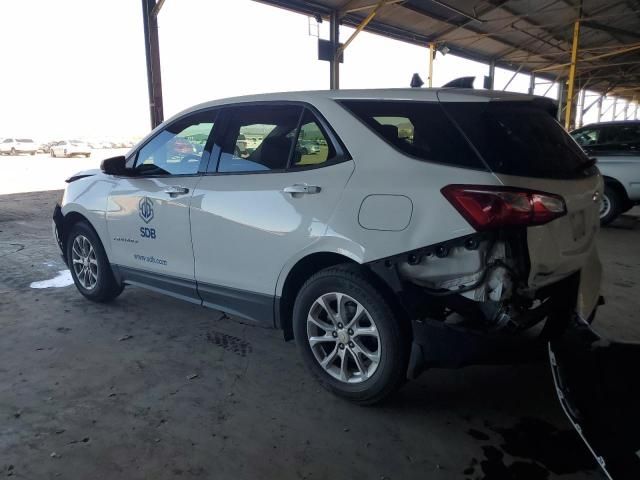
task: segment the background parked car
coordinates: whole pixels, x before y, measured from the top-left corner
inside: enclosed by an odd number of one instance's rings
[[[51,147],[51,157],[63,157],[84,156],[88,158],[91,154],[91,148],[84,142],[77,140],[64,140],[58,142]]]
[[[300,142],[300,150],[303,155],[317,154],[320,150],[320,148],[316,142],[308,140],[304,140]]]
[[[55,143],[56,145],[57,141],[48,141],[50,142],[41,143],[39,146],[38,151],[44,153],[50,154],[51,152],[51,148]]]
[[[605,185],[600,212],[601,223],[605,225],[613,221],[616,217],[640,203],[640,121],[622,121],[591,124],[570,132],[574,138],[590,156],[596,158],[598,166],[605,180]]]
[[[17,155],[23,153],[27,153],[34,156],[37,151],[38,147],[36,143],[32,139],[26,138],[5,138],[0,144],[0,154],[6,155],[8,154],[13,155]]]

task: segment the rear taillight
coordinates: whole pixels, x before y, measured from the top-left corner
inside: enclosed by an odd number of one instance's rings
[[[447,199],[470,224],[478,231],[507,226],[529,226],[545,224],[566,214],[566,206],[562,197],[549,193],[509,187],[496,187],[472,185],[449,185],[440,190]]]

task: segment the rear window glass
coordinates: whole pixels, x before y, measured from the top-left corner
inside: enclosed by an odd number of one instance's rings
[[[585,168],[590,160],[557,121],[546,110],[524,102],[511,102],[496,101],[471,103],[443,102],[443,107],[451,116],[494,172],[510,175],[561,179],[582,177],[596,172],[595,167]]]
[[[397,101],[347,100],[340,103],[367,125],[388,143],[408,155],[421,159],[465,168],[486,169],[455,126],[448,118],[439,103]]]

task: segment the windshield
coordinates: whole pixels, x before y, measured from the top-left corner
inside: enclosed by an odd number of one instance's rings
[[[31,139],[17,139],[17,142],[24,143],[33,143],[33,140]]]

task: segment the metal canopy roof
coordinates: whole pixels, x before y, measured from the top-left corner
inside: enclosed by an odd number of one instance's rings
[[[583,0],[581,11],[578,0],[471,0],[386,0],[386,4],[378,10],[376,16],[366,25],[365,30],[392,38],[425,46],[432,43],[448,47],[452,53],[467,58],[526,73],[553,80],[567,78],[569,70],[574,22],[581,17],[576,81],[578,87],[632,99],[640,92],[640,0]],[[326,18],[333,12],[338,11],[343,25],[358,26],[379,2],[373,0],[259,0],[258,1],[308,15]]]

